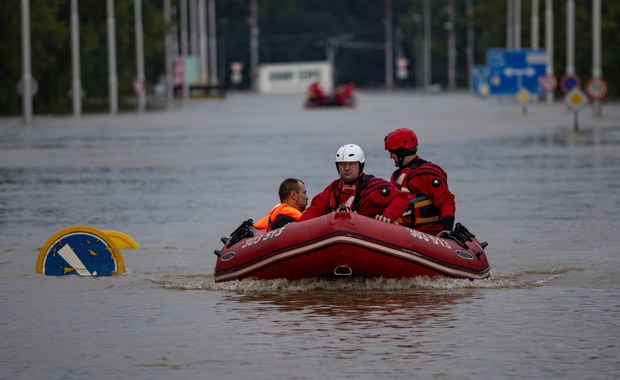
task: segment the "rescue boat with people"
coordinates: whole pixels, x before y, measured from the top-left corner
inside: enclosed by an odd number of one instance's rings
[[[253,228],[251,219],[243,222],[229,237],[222,237],[223,248],[214,252],[218,257],[214,269],[214,282],[248,279],[268,279],[285,278],[291,280],[307,278],[339,278],[357,276],[372,278],[408,278],[418,276],[442,276],[474,280],[487,278],[491,273],[485,249],[487,242],[481,242],[462,225],[458,223],[452,232],[441,237],[431,235],[396,224],[382,222],[350,211],[337,211],[329,214],[302,222],[288,224],[281,228],[269,232],[257,231]]]

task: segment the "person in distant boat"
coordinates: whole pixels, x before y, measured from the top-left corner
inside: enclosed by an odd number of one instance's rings
[[[394,185],[387,181],[364,173],[365,156],[363,150],[356,144],[346,144],[337,149],[335,162],[339,177],[313,198],[311,204],[298,220],[300,222],[324,215],[334,211],[345,210],[354,212],[389,223],[394,221],[408,210],[408,200],[407,195],[399,191]]]
[[[335,100],[338,105],[343,105],[352,104],[355,102],[354,97],[353,90],[355,86],[352,82],[349,84],[341,85],[336,88],[335,95]]]
[[[281,203],[273,207],[271,211],[264,217],[253,224],[254,228],[266,230],[268,232],[275,229],[280,228],[289,223],[297,221],[307,206],[308,200],[306,188],[304,182],[299,179],[293,178],[287,178],[280,184],[278,192]]]
[[[309,87],[307,97],[308,95],[308,100],[310,103],[323,105],[327,103],[327,98],[322,89],[318,81],[314,81]]]
[[[398,169],[391,175],[391,182],[402,191],[410,194],[410,206],[407,212],[403,216],[403,224],[411,228],[434,235],[438,235],[452,231],[455,219],[455,197],[448,187],[447,174],[441,167],[431,162],[422,159],[417,155],[418,139],[414,131],[407,128],[399,128],[388,134],[385,138],[385,150],[389,151],[390,155]]]

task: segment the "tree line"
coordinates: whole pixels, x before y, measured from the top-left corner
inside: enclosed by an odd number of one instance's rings
[[[385,83],[385,1],[349,0],[258,0],[259,63],[265,63],[325,60],[327,39],[342,38],[350,43],[340,45],[336,53],[335,66],[338,82],[354,82],[360,87],[383,87]],[[70,0],[30,0],[32,76],[38,81],[38,91],[33,100],[34,113],[71,113],[71,81]],[[108,110],[108,77],[106,0],[80,0],[79,4],[81,81],[85,94],[82,107],[86,113]],[[219,83],[229,84],[231,62],[244,62],[242,89],[250,88],[250,0],[216,0],[217,62]],[[16,87],[22,75],[20,0],[5,0],[0,3],[0,32],[3,42],[0,46],[0,72],[3,76],[0,88],[0,115],[15,115],[21,113],[21,102]],[[422,14],[422,1],[392,0],[394,36],[394,49],[409,60],[408,78],[394,82],[399,86],[414,88],[419,86],[416,69],[420,59],[420,18]],[[164,0],[142,0],[145,71],[147,81],[151,87],[165,75],[165,34],[170,30],[179,30],[178,25],[166,25],[164,18]],[[116,47],[119,99],[127,99],[134,95],[132,81],[136,76],[135,65],[134,0],[115,0]],[[474,64],[485,64],[487,49],[506,46],[506,1],[490,0],[474,0]],[[609,85],[608,97],[618,97],[620,93],[619,80],[620,55],[614,50],[620,43],[620,2],[603,1],[602,18],[603,49],[601,58],[603,75]],[[431,6],[432,54],[432,82],[447,87],[448,51],[447,38],[448,0],[434,0],[429,2]],[[592,47],[591,1],[576,1],[575,67],[583,83],[591,77]],[[456,83],[459,88],[468,87],[467,56],[467,26],[466,0],[454,0],[457,55]],[[556,0],[554,4],[554,73],[559,77],[564,73],[566,58],[566,1]],[[530,1],[522,0],[522,48],[530,46]],[[544,20],[544,1],[540,1],[540,47],[545,45]],[[178,9],[180,0],[170,0],[174,9]],[[129,106],[120,101],[121,108]]]

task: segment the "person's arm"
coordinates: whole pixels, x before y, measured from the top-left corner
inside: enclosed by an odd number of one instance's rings
[[[428,197],[439,210],[444,229],[451,231],[453,227],[455,219],[455,196],[451,192],[445,179],[437,176],[429,175],[425,175],[417,178],[416,185],[422,193]]]
[[[393,222],[402,216],[409,208],[409,198],[407,193],[404,193],[398,190],[395,185],[382,179],[375,177],[367,186],[369,196],[374,208],[380,211],[375,217],[376,219],[387,222]]]
[[[280,215],[277,216],[275,220],[272,224],[271,229],[274,230],[282,227],[289,223],[294,222],[296,222],[294,218],[290,216],[280,214]]]
[[[395,221],[402,216],[405,212],[409,210],[409,204],[410,194],[399,191],[395,186],[391,190],[392,194],[388,204],[385,208],[382,213],[383,216],[390,219],[391,223]]]

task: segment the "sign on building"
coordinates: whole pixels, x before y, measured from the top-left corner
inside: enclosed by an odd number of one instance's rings
[[[259,79],[258,88],[260,93],[302,93],[306,92],[310,84],[317,80],[326,93],[334,88],[331,64],[321,61],[319,62],[302,62],[292,63],[266,64],[259,66]]]

